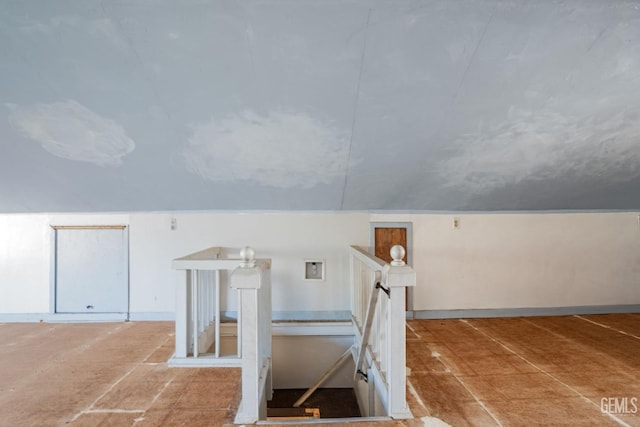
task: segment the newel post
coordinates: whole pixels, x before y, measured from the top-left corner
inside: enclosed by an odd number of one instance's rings
[[[393,261],[383,268],[383,282],[390,290],[390,325],[388,345],[389,365],[388,379],[389,387],[389,416],[396,418],[410,418],[411,414],[406,399],[406,325],[405,289],[416,284],[416,272],[402,260],[405,254],[405,249],[399,245],[394,245],[390,252]]]
[[[260,389],[260,378],[262,366],[259,343],[260,338],[259,333],[260,328],[259,321],[259,305],[258,292],[261,287],[261,268],[256,266],[253,249],[246,247],[241,250],[240,255],[243,260],[240,266],[233,271],[230,278],[230,287],[238,290],[239,318],[243,319],[240,323],[241,331],[237,331],[241,336],[242,371],[241,375],[242,383],[242,399],[235,420],[235,424],[252,424],[261,419],[266,419],[266,400]]]

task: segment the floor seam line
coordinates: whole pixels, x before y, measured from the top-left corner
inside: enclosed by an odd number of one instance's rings
[[[73,422],[79,418],[82,414],[87,413],[93,409],[94,405],[111,391],[127,377],[139,366],[143,365],[145,359],[147,359],[163,345],[166,340],[154,348],[142,358],[142,362],[134,364],[134,366],[123,375],[116,381],[112,384],[85,409],[79,412],[72,418],[70,422]]]
[[[536,369],[541,373],[547,376],[567,388],[587,402],[600,409],[601,414],[603,409],[590,399],[571,386],[565,383],[550,373],[544,370],[505,344],[501,341],[475,326],[470,323],[465,319],[461,319],[461,321],[480,333],[484,335],[524,361]],[[614,415],[607,412],[604,414],[621,425],[627,427],[632,427]]]
[[[581,316],[579,315],[574,315],[574,317],[578,318],[584,321],[594,324],[603,328],[612,330],[624,335],[626,335],[636,339],[640,340],[640,336],[637,336],[629,333],[604,324],[599,323]]]
[[[82,414],[89,413],[94,409],[94,405],[111,391],[119,384],[136,369],[137,365],[135,365],[124,374],[116,381],[112,384],[85,409],[76,414],[71,420],[72,423],[79,418]]]
[[[406,325],[409,330],[415,335],[416,335],[417,339],[417,340],[421,340],[421,337],[408,322],[405,322]],[[412,340],[408,338],[407,338],[407,340]]]
[[[173,377],[172,379],[168,380],[162,388],[154,397],[151,402],[149,406],[150,407],[155,403],[160,396],[169,386],[173,381]]]
[[[454,378],[461,384],[474,399],[489,415],[496,422],[498,426],[503,427],[502,423],[500,421],[487,407],[467,385],[459,378],[457,374],[453,373],[451,373]]]
[[[410,393],[416,400],[418,404],[422,406],[423,409],[427,412],[427,416],[431,416],[431,414],[429,410],[417,391],[413,386],[410,379],[408,377],[407,379],[407,387]]]
[[[76,353],[80,354],[93,345],[108,336],[112,332],[107,332],[106,335],[99,335],[95,337],[88,343],[77,346],[62,352],[56,355],[55,359],[44,362],[43,370],[35,370],[26,376],[20,378],[20,382],[15,384],[15,388],[22,387],[32,379],[32,378],[40,376],[44,373],[49,371],[54,368],[54,365],[61,363],[66,363],[66,358]],[[118,325],[113,331],[121,329],[125,325]],[[65,357],[61,359],[56,357],[60,355]]]
[[[483,409],[497,424],[499,427],[503,427],[501,422],[478,397],[458,376],[455,372],[451,371],[449,367],[440,359],[441,355],[436,351],[432,350],[431,356],[435,358],[444,366],[448,369],[451,376],[453,376],[473,398]]]

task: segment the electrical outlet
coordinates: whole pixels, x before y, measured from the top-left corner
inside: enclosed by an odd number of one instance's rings
[[[171,218],[170,225],[170,227],[171,231],[175,231],[177,228],[177,219],[175,218]]]
[[[460,228],[460,222],[459,218],[453,218],[453,228],[456,229]]]

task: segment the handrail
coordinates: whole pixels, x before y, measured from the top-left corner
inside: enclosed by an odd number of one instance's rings
[[[406,369],[405,288],[409,286],[415,286],[415,272],[401,260],[406,252],[401,246],[394,246],[391,250],[392,263],[388,263],[367,252],[363,247],[351,246],[350,259],[352,290],[352,316],[356,341],[357,354],[354,381],[362,379],[369,382],[371,389],[379,399],[384,409],[384,415],[399,419],[412,417],[406,401]],[[370,415],[378,415],[377,410],[370,405],[367,409]],[[387,298],[379,298],[380,291],[385,291]]]
[[[184,271],[176,290],[176,350],[169,364],[173,366],[238,366],[242,368],[242,398],[236,416],[236,422],[240,424],[251,424],[266,418],[266,401],[272,398],[272,351],[271,263],[271,259],[255,259],[253,249],[246,247],[241,250],[239,259],[224,258],[224,249],[213,247],[173,260],[172,268]],[[220,270],[229,270],[229,286],[237,291],[237,353],[228,357],[220,357],[220,284]],[[215,344],[213,354],[201,355],[201,349],[209,349],[213,339]],[[212,322],[216,332],[210,333]]]
[[[235,419],[235,424],[252,424],[260,420],[266,419],[266,402],[272,398],[272,332],[271,289],[270,260],[255,260],[253,249],[246,247],[240,252],[243,260],[240,266],[235,269],[231,275],[231,287],[238,290],[242,317],[241,333],[242,337],[242,398]]]
[[[382,289],[381,282],[382,277],[381,275],[381,271],[374,271],[375,276],[372,291],[371,289],[370,297],[365,320],[364,328],[362,332],[361,340],[358,346],[358,353],[355,364],[354,377],[354,381],[359,374],[366,379],[367,376],[362,370],[367,348],[369,345],[369,341],[372,329],[373,322],[376,311],[376,307],[380,289]]]
[[[349,247],[352,249],[351,254],[355,256],[369,267],[375,270],[379,268],[381,270],[387,263],[387,262],[375,256],[368,252],[368,250],[360,246],[353,245]]]
[[[225,308],[228,312],[231,307],[223,307],[221,300],[221,287],[229,285],[221,279],[229,275],[222,276],[221,271],[231,271],[243,263],[241,258],[228,258],[223,247],[210,247],[173,260],[172,269],[184,271],[176,290],[175,352],[169,363],[172,366],[240,366],[242,349],[241,342],[241,311],[237,309],[237,350],[235,354],[221,354],[221,319]],[[211,347],[212,353],[208,352]]]

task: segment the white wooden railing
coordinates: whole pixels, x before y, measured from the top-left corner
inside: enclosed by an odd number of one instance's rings
[[[242,366],[242,398],[235,420],[236,424],[249,424],[266,419],[266,402],[272,398],[271,295],[271,259],[255,259],[252,248],[243,248],[240,259],[224,259],[222,248],[210,248],[173,261],[173,268],[184,271],[176,292],[176,351],[170,362],[170,366]],[[365,249],[353,246],[350,250],[352,312],[355,340],[352,352],[355,360],[355,386],[364,379],[370,384],[369,403],[366,416],[386,416],[399,419],[412,417],[406,401],[406,369],[405,288],[416,284],[415,272],[402,261],[404,250],[401,246],[393,246],[391,253],[393,261],[388,263],[369,254]],[[237,291],[237,351],[233,355],[222,354],[220,347],[221,331],[221,289],[224,285]],[[223,277],[229,277],[229,283],[221,283]],[[349,356],[345,352],[339,363]],[[230,274],[221,274],[226,269]]]
[[[246,247],[240,251],[240,258],[225,259],[223,250],[217,246],[173,260],[173,268],[184,271],[176,291],[175,353],[169,362],[169,366],[212,367],[225,367],[236,366],[242,368],[242,399],[236,417],[236,423],[247,424],[266,419],[266,403],[272,396],[271,293],[271,259],[255,259],[253,249]],[[237,341],[234,354],[224,354],[221,350],[221,320],[223,308],[221,302],[221,287],[236,290],[237,310]],[[228,283],[221,283],[224,277],[229,278]]]
[[[226,258],[223,248],[213,247],[173,260],[172,267],[183,272],[177,285],[176,292],[175,353],[169,362],[170,366],[191,366],[196,367],[219,366],[241,366],[243,349],[242,344],[243,329],[242,324],[243,312],[240,302],[240,290],[235,297],[224,298],[225,294],[233,291],[228,281],[232,271],[242,265],[243,258]],[[234,318],[222,323],[223,313],[228,313]],[[226,335],[227,339],[224,353],[221,344]],[[234,344],[232,334],[238,336]],[[229,306],[237,301],[237,307]]]
[[[221,288],[228,288],[228,284],[222,282],[223,272],[232,270],[240,265],[241,260],[225,258],[223,248],[212,247],[172,261],[172,268],[183,271],[176,289],[175,353],[169,362],[170,366],[239,366],[241,348],[239,344],[241,339],[241,329],[237,329],[238,341],[234,354],[221,354],[221,319],[222,315]],[[239,320],[242,314],[237,310]]]
[[[272,345],[271,341],[272,331],[271,285],[270,276],[270,260],[254,260],[253,250],[245,247],[241,253],[243,264],[231,274],[231,287],[237,289],[239,294],[239,305],[242,316],[241,328],[242,332],[242,399],[235,420],[235,424],[249,424],[266,419],[267,400],[271,400],[273,391],[272,386]]]
[[[375,393],[382,406],[382,415],[373,407],[376,399],[369,398],[369,416],[384,415],[394,418],[410,418],[411,414],[406,401],[406,372],[405,287],[415,286],[416,280],[415,272],[401,260],[406,252],[401,246],[394,246],[391,251],[393,261],[389,264],[371,254],[363,248],[352,246],[350,251],[352,316],[356,341],[354,358],[356,365],[354,377],[356,381],[364,379],[374,387]]]

